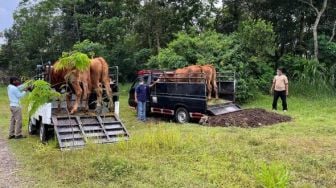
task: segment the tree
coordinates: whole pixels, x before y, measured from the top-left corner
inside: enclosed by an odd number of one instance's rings
[[[322,6],[320,10],[314,5],[313,0],[299,0],[302,2],[310,6],[314,11],[316,15],[316,17],[315,21],[313,25],[313,31],[314,49],[314,57],[318,62],[318,33],[317,31],[318,27],[321,17],[326,9],[327,8],[327,4],[328,0],[323,0],[323,2]]]

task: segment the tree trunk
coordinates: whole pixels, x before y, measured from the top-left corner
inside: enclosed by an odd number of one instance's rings
[[[160,43],[160,35],[158,29],[156,32],[156,44],[158,54],[161,48]]]
[[[320,20],[323,13],[321,10],[320,12],[318,12],[316,19],[313,26],[313,32],[314,48],[314,57],[317,61],[318,59],[319,54],[318,47],[318,33],[317,31]],[[327,0],[325,0],[326,3]]]
[[[300,31],[298,39],[299,38],[298,44],[300,45],[303,45],[304,32],[305,26],[305,13],[303,13],[301,14],[300,25]]]
[[[335,31],[336,33],[335,29],[336,31],[336,19],[333,26],[333,28],[331,38],[330,37],[329,43],[332,42],[335,36]]]
[[[315,21],[313,25],[313,31],[314,49],[314,59],[318,61],[319,52],[318,49],[318,33],[317,31],[318,27],[321,17],[326,9],[328,0],[323,0],[323,4],[321,10],[320,10],[314,6],[313,1],[313,0],[308,1],[306,0],[299,0],[302,2],[309,5],[315,12],[316,13],[316,17]]]
[[[78,40],[80,42],[81,41],[80,36],[79,28],[79,24],[76,14],[77,14],[76,9],[76,5],[74,4],[73,10],[74,12],[74,16],[73,14],[75,21],[75,26],[77,38],[77,42]]]

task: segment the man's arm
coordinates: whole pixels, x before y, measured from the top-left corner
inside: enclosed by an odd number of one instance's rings
[[[134,99],[137,104],[138,100],[137,102],[137,96],[138,88],[137,86],[134,93]]]
[[[274,77],[270,91],[271,95],[274,91],[275,85],[275,79]]]
[[[158,79],[155,81],[150,85],[149,86],[150,88],[154,86],[154,85],[160,81],[160,79]]]
[[[21,98],[27,93],[24,91],[21,92],[19,88],[17,88],[13,91],[15,96],[20,99]]]
[[[25,88],[26,87],[25,84],[22,84],[16,87],[21,91],[23,91]]]
[[[286,94],[288,97],[289,92],[288,91],[288,78],[286,76],[285,82]]]

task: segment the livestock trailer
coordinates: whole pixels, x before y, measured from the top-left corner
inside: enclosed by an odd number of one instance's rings
[[[34,115],[29,118],[28,129],[29,134],[34,135],[39,135],[41,142],[45,142],[54,135],[56,135],[57,140],[61,149],[79,148],[84,147],[86,143],[90,142],[97,143],[113,143],[119,141],[126,140],[129,138],[129,134],[119,117],[118,67],[110,67],[110,85],[113,92],[113,97],[114,109],[112,113],[107,106],[109,100],[105,97],[106,93],[103,94],[104,99],[102,112],[98,113],[95,110],[96,94],[92,93],[89,98],[89,112],[80,112],[82,105],[79,108],[79,112],[72,115],[70,115],[66,108],[66,101],[54,101],[41,106]],[[38,73],[35,79],[45,79],[51,77],[45,75],[51,73],[46,71],[51,69],[44,69],[43,66],[38,66],[37,71]],[[75,96],[73,94],[71,102],[73,102]],[[66,89],[62,92],[67,92]]]
[[[135,88],[138,86],[140,77],[144,79],[147,85],[153,85],[149,90],[146,106],[147,112],[150,114],[161,114],[175,119],[179,123],[184,123],[188,122],[192,119],[199,120],[204,116],[211,115],[219,115],[240,110],[239,106],[235,104],[236,83],[235,74],[234,72],[223,72],[217,73],[217,82],[219,99],[207,100],[207,87],[204,74],[197,77],[189,76],[185,78],[178,76],[174,79],[167,79],[164,74],[174,74],[168,71],[150,70],[143,70],[138,72],[138,78],[133,83],[129,91],[129,98],[128,100],[129,106],[136,108],[136,103],[134,97]]]

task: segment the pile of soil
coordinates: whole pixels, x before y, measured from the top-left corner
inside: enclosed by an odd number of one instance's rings
[[[268,125],[291,121],[291,117],[278,114],[277,113],[269,112],[263,109],[245,109],[247,110],[243,110],[226,114],[216,116],[212,116],[208,117],[208,126],[219,126],[226,127],[230,126],[247,127],[258,127]]]

